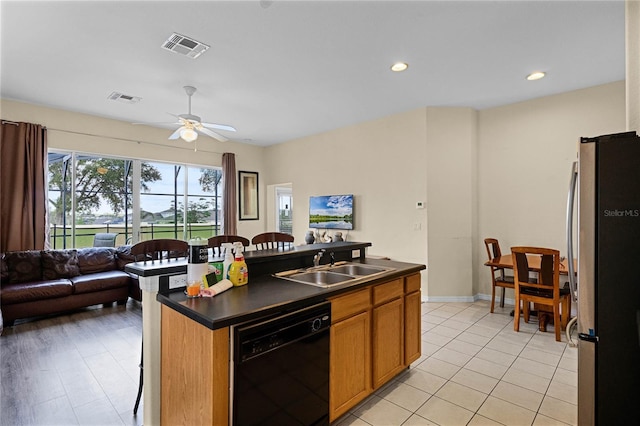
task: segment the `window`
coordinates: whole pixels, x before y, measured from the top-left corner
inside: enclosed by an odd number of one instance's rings
[[[187,239],[198,236],[206,238],[217,234],[222,220],[220,208],[222,176],[221,169],[162,163],[141,162],[133,160],[92,156],[73,153],[49,152],[48,185],[50,236],[50,247],[55,248],[82,247],[92,246],[94,235],[101,232],[117,232],[116,245],[157,238]],[[140,167],[141,185],[140,195],[132,193],[133,167]],[[138,197],[141,208],[140,217],[133,217],[132,210],[134,197]],[[133,223],[140,226],[140,236],[133,238]]]
[[[293,214],[292,209],[292,189],[289,187],[277,187],[276,189],[277,207],[277,225],[276,227],[277,231],[292,234],[292,229]]]

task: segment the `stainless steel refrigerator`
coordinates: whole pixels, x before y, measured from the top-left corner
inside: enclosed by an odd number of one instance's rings
[[[578,163],[578,274],[577,279],[578,313],[578,425],[621,425],[640,424],[640,139],[635,132],[580,139]]]

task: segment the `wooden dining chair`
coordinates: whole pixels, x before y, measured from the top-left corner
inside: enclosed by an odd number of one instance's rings
[[[490,312],[493,313],[495,301],[496,287],[500,287],[501,289],[500,307],[504,307],[505,293],[506,288],[514,289],[514,277],[506,274],[504,268],[498,268],[490,265],[491,270],[492,288],[492,294],[491,299]],[[494,238],[485,238],[484,241],[489,262],[490,261],[501,256],[501,251],[498,240]]]
[[[184,257],[188,257],[188,243],[184,241],[175,239],[154,239],[152,240],[142,241],[133,245],[130,250],[131,255],[133,255],[136,261],[151,261],[174,258]]]
[[[222,256],[222,243],[228,243],[241,242],[245,248],[250,245],[250,241],[246,238],[236,235],[218,235],[208,238],[208,247],[213,249],[213,256]]]
[[[257,250],[274,249],[282,249],[289,248],[293,246],[294,238],[292,235],[284,233],[278,232],[265,232],[257,235],[253,237],[251,243],[255,245]]]
[[[556,341],[561,341],[561,330],[565,329],[571,312],[571,301],[570,290],[564,287],[560,288],[560,252],[556,249],[533,247],[512,247],[511,250],[514,261],[514,276],[516,305],[514,315],[514,330],[519,332],[520,306],[522,301],[522,310],[525,322],[529,322],[529,302],[537,304],[539,312],[544,305],[550,307],[553,313],[555,334]],[[526,256],[541,256],[540,267],[537,279],[529,278],[529,262]]]
[[[152,262],[160,260],[183,257],[187,257],[189,249],[187,242],[175,239],[156,239],[152,240],[142,241],[131,246],[130,252],[136,261]],[[136,400],[133,411],[134,415],[137,414],[143,389],[143,342],[141,348],[141,355],[139,367],[140,371],[139,384]]]

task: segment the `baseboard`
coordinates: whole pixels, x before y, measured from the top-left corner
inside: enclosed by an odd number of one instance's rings
[[[422,302],[435,302],[439,303],[464,302],[468,303],[473,302],[480,300],[484,300],[491,301],[491,294],[477,294],[473,296],[428,296],[422,299]],[[515,299],[505,298],[505,305],[515,305]],[[496,297],[495,303],[498,304],[500,303],[500,298]]]
[[[476,294],[474,297],[478,300],[484,300],[491,301],[491,295],[489,294]],[[509,305],[514,306],[515,304],[515,299],[505,298],[505,305]],[[496,296],[495,302],[496,306],[500,304],[500,297]]]

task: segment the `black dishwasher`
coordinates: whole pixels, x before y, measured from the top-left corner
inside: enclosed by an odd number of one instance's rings
[[[232,395],[232,418],[234,426],[272,425],[329,425],[329,349],[330,303],[325,302],[291,312],[242,324],[234,328]]]

